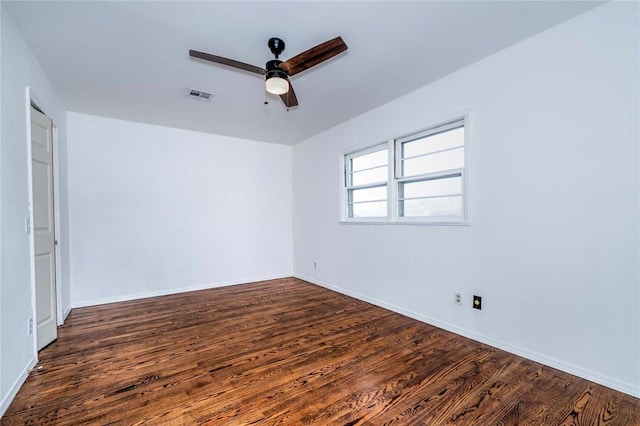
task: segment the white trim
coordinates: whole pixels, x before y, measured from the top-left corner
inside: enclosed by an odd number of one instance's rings
[[[386,302],[335,286],[326,284],[299,274],[294,273],[294,277],[357,299],[392,311],[451,332],[505,351],[528,359],[550,367],[635,397],[640,399],[640,388],[629,383],[618,380],[561,360],[527,349],[463,328],[412,311]]]
[[[465,195],[463,198],[463,214],[464,218],[463,222],[470,225],[472,220],[471,215],[471,211],[470,206],[474,203],[471,203],[471,195],[470,179],[472,167],[471,161],[477,158],[477,153],[471,154],[472,150],[474,150],[474,144],[471,139],[471,135],[473,131],[472,114],[471,108],[469,109],[464,116],[464,129],[465,163],[464,172],[462,173],[463,185],[463,191]]]
[[[245,279],[219,282],[183,287],[140,293],[97,299],[78,301],[72,301],[70,309],[114,303],[154,297],[170,295],[188,292],[215,288],[229,286],[272,280],[288,278],[292,276],[290,272],[281,274],[259,277],[254,277]]]
[[[382,199],[377,199],[362,201],[355,201],[357,202],[352,201],[348,201],[346,205],[361,204],[372,203],[383,202],[387,202],[386,198]],[[376,187],[364,188],[356,188],[353,190],[361,190],[378,188],[378,187],[377,185]],[[386,185],[380,185],[379,187],[384,187]]]
[[[340,197],[339,222],[344,221],[348,214],[348,209],[345,200],[347,200],[348,195],[347,184],[348,179],[346,175],[347,171],[347,154],[339,154],[340,166],[340,170],[339,172],[341,177],[340,182],[340,186],[339,191]]]
[[[387,220],[393,219],[398,217],[398,185],[396,179],[397,174],[396,145],[394,139],[389,139],[387,142],[387,148],[389,169],[388,178],[387,201],[388,205],[387,214]],[[345,221],[354,218],[344,217]]]
[[[9,406],[24,383],[28,377],[28,371],[34,367],[37,363],[37,358],[31,358],[31,359],[20,374],[9,388],[7,393],[5,395],[0,404],[0,418],[4,415]]]
[[[63,322],[64,322],[70,313],[72,308],[73,307],[69,306],[64,310],[63,315]]]
[[[377,182],[355,186],[347,186],[346,189],[349,190],[358,190],[375,188],[380,187],[385,187],[389,184],[388,183],[387,181],[381,181]]]
[[[388,221],[390,220],[380,220],[380,218],[373,218],[369,219],[365,218],[359,218],[355,219],[351,218],[348,220],[340,220],[339,225],[407,225],[446,226],[471,226],[470,221],[430,221],[424,220],[420,221],[413,218],[406,220]]]
[[[32,100],[39,106],[34,94],[31,91],[29,85],[25,89],[26,129],[28,185],[28,211],[29,219],[31,223],[30,228],[29,239],[30,261],[29,259],[30,271],[31,313],[32,326],[32,346],[33,356],[37,363],[38,358],[37,341],[37,312],[36,308],[35,255],[35,234],[33,231],[33,217],[34,219],[33,209],[32,148],[31,137],[31,104]]]
[[[413,175],[397,178],[395,179],[399,183],[403,183],[407,182],[409,183],[432,180],[436,180],[457,177],[462,177],[465,173],[465,168],[458,168],[454,169],[451,169],[434,172],[431,172],[417,175]]]
[[[420,196],[421,197],[413,196],[415,197],[398,198],[398,201],[406,201],[419,200],[430,199],[441,198],[462,197],[464,193],[458,192],[460,193],[454,193],[438,195]],[[413,182],[408,182],[411,183],[415,183]]]
[[[59,136],[58,127],[54,124],[52,119],[52,125],[53,175],[54,209],[54,238],[57,244],[54,244],[56,290],[56,308],[57,312],[56,319],[57,326],[63,325],[64,321],[66,317],[63,312],[62,303],[62,293],[61,289],[62,285],[61,268],[62,270],[61,259],[60,216],[60,202],[59,179],[60,175],[59,170]]]

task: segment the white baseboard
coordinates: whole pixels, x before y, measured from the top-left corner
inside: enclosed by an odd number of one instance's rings
[[[220,282],[184,287],[174,288],[156,291],[145,292],[105,298],[77,301],[72,302],[71,308],[76,308],[92,306],[127,301],[168,295],[214,288],[270,280],[286,278],[293,275],[290,273],[268,276],[256,277],[238,280]]]
[[[69,306],[66,307],[63,312],[63,322],[65,321],[71,311],[72,308],[70,304]]]
[[[0,417],[2,417],[5,413],[11,403],[21,387],[24,383],[28,377],[28,371],[33,368],[34,368],[37,362],[36,358],[32,358],[25,367],[20,375],[16,379],[9,389],[6,395],[3,396],[0,405]]]
[[[501,341],[427,316],[364,295],[335,286],[326,284],[299,274],[294,274],[295,277],[308,282],[395,312],[474,340],[559,370],[635,397],[640,399],[640,388],[631,384],[585,369],[576,365]]]

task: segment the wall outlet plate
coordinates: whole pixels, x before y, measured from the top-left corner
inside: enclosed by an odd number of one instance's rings
[[[474,295],[473,298],[473,308],[480,310],[482,309],[482,297],[480,296]]]
[[[462,304],[462,294],[459,292],[455,292],[454,294],[454,298],[455,304],[460,305]]]

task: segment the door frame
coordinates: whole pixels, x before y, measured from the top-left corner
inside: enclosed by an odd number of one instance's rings
[[[37,334],[36,286],[35,269],[35,235],[33,231],[33,187],[31,133],[31,103],[44,111],[43,104],[28,85],[25,89],[26,131],[28,179],[28,193],[27,220],[25,227],[29,226],[30,268],[30,278],[31,296],[32,342],[35,359],[38,363]],[[55,288],[56,296],[56,324],[61,326],[64,320],[62,310],[61,279],[61,271],[59,229],[60,220],[59,215],[59,168],[57,162],[59,158],[58,147],[58,131],[52,120],[53,185],[54,199],[54,238],[59,242],[54,247],[55,265],[56,269],[55,276],[56,283]]]

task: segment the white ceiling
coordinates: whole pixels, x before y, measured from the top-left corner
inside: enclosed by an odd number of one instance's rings
[[[456,70],[601,4],[597,2],[520,1],[422,2],[374,1],[270,2],[109,1],[105,2],[2,1],[26,39],[67,108],[73,111],[242,138],[286,144],[293,144],[414,90]],[[260,66],[273,57],[266,44],[269,37],[278,36],[286,42],[283,61],[339,34],[349,46],[348,51],[312,69],[291,77],[300,105],[288,112],[277,97],[270,96],[266,106],[263,77],[257,75],[189,58],[188,49],[194,49]],[[185,95],[190,87],[212,92],[214,96],[210,103],[190,99]]]

